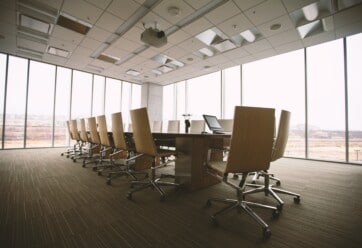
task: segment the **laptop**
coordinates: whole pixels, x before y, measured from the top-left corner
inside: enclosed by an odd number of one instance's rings
[[[204,113],[203,117],[209,129],[215,134],[231,134],[231,132],[225,131],[224,130],[220,124],[216,116],[210,115],[205,115]]]

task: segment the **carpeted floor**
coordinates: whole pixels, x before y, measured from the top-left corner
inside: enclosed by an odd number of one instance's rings
[[[219,218],[219,226],[215,227],[210,222],[209,215],[221,208],[215,203],[209,208],[205,208],[205,203],[208,197],[234,197],[234,192],[226,185],[220,184],[191,193],[181,190],[168,189],[168,199],[164,202],[160,202],[158,193],[150,189],[135,193],[132,201],[126,199],[126,194],[129,188],[129,179],[124,177],[114,180],[112,186],[106,185],[104,177],[100,176],[89,168],[83,168],[80,162],[75,163],[59,154],[65,149],[50,149],[6,150],[0,151],[0,247],[167,247],[212,247],[349,247],[362,247],[362,166],[309,161],[294,159],[283,159],[271,165],[271,169],[282,181],[281,187],[302,194],[301,203],[295,204],[292,197],[280,195],[285,201],[283,212],[276,220],[267,209],[254,209],[270,226],[273,235],[267,240],[262,239],[261,229],[250,217],[243,213],[231,212]],[[247,200],[275,204],[274,200],[261,194],[249,196]]]

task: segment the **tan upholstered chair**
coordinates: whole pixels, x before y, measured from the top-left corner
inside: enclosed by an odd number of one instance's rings
[[[82,144],[80,136],[80,133],[77,126],[77,120],[75,119],[71,120],[70,120],[69,124],[70,126],[70,130],[72,134],[73,139],[77,142],[76,143],[74,147],[74,151],[70,156],[70,158],[74,161],[72,162],[76,162],[76,159],[82,156]]]
[[[236,199],[226,199],[212,198],[207,200],[207,206],[210,206],[212,202],[216,202],[227,203],[226,207],[211,216],[213,223],[217,224],[216,216],[226,213],[234,209],[239,211],[242,210],[254,219],[262,228],[264,237],[269,237],[271,233],[268,224],[263,221],[250,207],[260,207],[273,210],[273,216],[280,214],[276,207],[261,204],[252,202],[248,202],[244,200],[244,194],[246,183],[246,179],[249,173],[262,170],[266,170],[269,168],[270,158],[272,152],[274,129],[275,122],[274,121],[274,109],[266,108],[246,107],[236,106],[234,114],[234,123],[229,153],[226,161],[208,161],[207,166],[209,173],[222,178],[223,182],[235,189],[236,193]],[[243,175],[239,184],[235,184],[235,180],[232,180],[228,173],[237,173]]]
[[[156,132],[161,133],[162,131],[162,121],[153,121],[152,124],[152,132]]]
[[[98,131],[100,139],[101,149],[100,153],[101,155],[97,165],[97,169],[98,175],[101,175],[104,170],[113,168],[113,164],[111,163],[110,162],[108,158],[110,153],[112,153],[113,145],[113,141],[108,133],[106,117],[105,115],[100,115],[96,117],[96,118],[98,126]]]
[[[180,121],[178,120],[169,120],[168,123],[167,132],[170,133],[179,133],[180,131]]]
[[[66,121],[66,124],[69,136],[71,140],[75,141],[75,142],[72,147],[73,148],[68,148],[66,151],[61,153],[61,156],[67,155],[65,156],[68,158],[74,154],[76,153],[79,148],[79,141],[76,140],[71,131],[70,126],[70,121]]]
[[[142,172],[136,172],[131,168],[130,161],[134,160],[136,157],[134,149],[126,139],[123,128],[122,112],[118,112],[111,115],[112,123],[112,128],[113,146],[114,150],[112,154],[110,154],[110,159],[112,164],[114,164],[116,160],[121,160],[121,164],[114,170],[108,173],[107,180],[107,184],[111,184],[112,179],[119,177],[123,175],[130,176],[135,180],[139,179],[135,176],[138,174],[146,175]],[[148,175],[148,173],[145,174]]]
[[[151,131],[148,117],[147,108],[138,108],[130,111],[133,128],[133,137],[135,144],[136,152],[145,156],[152,157],[152,162],[149,166],[149,176],[146,180],[138,181],[132,181],[131,183],[132,189],[128,193],[127,198],[132,199],[133,193],[150,187],[156,189],[161,195],[160,200],[165,200],[166,194],[160,186],[178,186],[179,184],[172,182],[168,181],[164,181],[164,178],[174,178],[174,175],[163,175],[162,173],[160,177],[156,177],[156,173],[157,169],[162,168],[173,160],[168,160],[163,164],[158,164],[158,158],[163,157],[169,157],[177,155],[176,151],[168,150],[162,150],[157,148],[152,135]]]
[[[95,165],[91,167],[95,170],[97,169],[97,165],[100,158],[101,143],[99,134],[97,128],[97,126],[96,117],[90,117],[86,119],[88,120],[87,121],[89,132],[89,140],[91,144],[92,150],[92,156],[88,158],[84,158],[83,163],[83,167],[84,167],[88,164],[95,164]]]
[[[277,200],[278,204],[277,206],[279,210],[283,210],[282,209],[284,202],[276,193],[286,194],[289,195],[294,196],[294,202],[299,204],[300,200],[300,194],[294,193],[283,189],[277,188],[274,185],[270,184],[270,179],[274,179],[278,181],[277,185],[280,185],[280,179],[274,178],[273,174],[269,173],[268,170],[262,170],[256,173],[257,177],[264,177],[264,185],[254,184],[247,184],[247,186],[254,187],[255,189],[248,190],[245,195],[254,193],[263,192],[267,195],[271,195]],[[279,123],[277,136],[275,140],[271,157],[271,163],[283,157],[287,143],[288,139],[290,119],[291,113],[283,109],[281,112]]]
[[[205,131],[205,121],[203,120],[191,120],[190,133],[200,133]]]

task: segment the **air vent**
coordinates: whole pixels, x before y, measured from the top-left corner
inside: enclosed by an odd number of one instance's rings
[[[105,62],[106,62],[114,64],[120,60],[120,58],[114,56],[108,55],[103,53],[103,54],[100,55],[96,58]]]
[[[57,21],[57,25],[58,25],[76,32],[81,34],[86,35],[89,31],[91,29],[92,25],[82,21],[78,20],[75,18],[67,14],[63,13],[60,15],[59,16]]]
[[[52,29],[52,25],[41,20],[23,14],[19,14],[19,25],[23,27],[28,28],[32,30],[38,31],[38,32],[46,34],[50,34],[50,33]]]
[[[68,58],[68,57],[70,53],[69,51],[62,49],[50,46],[49,46],[47,50],[48,53],[54,55],[66,58]]]

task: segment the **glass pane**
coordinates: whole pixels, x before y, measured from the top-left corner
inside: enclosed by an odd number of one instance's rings
[[[141,104],[141,85],[136,84],[132,84],[132,97],[131,101],[132,101],[131,105],[131,109],[140,108]]]
[[[361,68],[362,60],[362,34],[358,34],[347,38],[347,50],[348,86],[349,128],[349,162],[355,162],[362,163],[362,116],[361,112],[362,108],[362,100],[361,96],[362,88],[362,72]]]
[[[66,68],[61,67],[57,67],[56,91],[55,112],[55,121],[54,142],[54,146],[64,146],[69,145],[69,133],[66,125],[66,121],[69,120],[70,113],[71,81],[71,70]]]
[[[93,111],[92,116],[104,115],[104,101],[105,81],[105,77],[94,75],[93,93]]]
[[[307,71],[308,93],[308,120],[309,158],[317,159],[345,161],[345,123],[344,72],[343,41],[341,39],[311,47],[307,49]]]
[[[174,116],[175,105],[174,107],[175,102],[175,98],[174,94],[175,84],[170,84],[163,87],[163,99],[162,103],[163,107],[163,119],[164,121],[174,119],[175,114]]]
[[[6,72],[6,64],[7,56],[3,54],[0,54],[0,149],[2,149],[2,141],[3,123],[4,105],[5,88]]]
[[[54,96],[55,74],[55,66],[34,61],[30,61],[28,96],[27,124],[26,141],[26,147],[48,147],[52,146],[53,116]]]
[[[176,95],[177,93],[176,102],[177,109],[176,114],[176,119],[183,120],[184,118],[184,116],[182,115],[186,114],[186,107],[185,103],[186,97],[186,83],[185,81],[181,81],[181,82],[176,83]]]
[[[187,80],[187,98],[187,105],[190,111],[191,119],[203,119],[203,114],[215,115],[220,118],[221,116],[221,82],[220,71],[213,73],[199,77]]]
[[[112,79],[107,77],[106,81],[106,85],[105,108],[105,115],[110,115],[113,113],[120,112],[121,110],[121,102],[122,86],[122,82],[119,80]]]
[[[122,114],[123,122],[128,123],[130,119],[131,100],[132,94],[132,87],[131,83],[125,82],[123,80],[122,85],[123,83],[122,92]]]
[[[305,134],[304,130],[305,124],[305,91],[304,86],[305,80],[304,73],[304,54],[303,50],[298,50],[293,52],[283,54],[243,65],[243,93],[242,97],[243,105],[249,106],[268,107],[276,109],[276,123],[278,126],[279,121],[280,109],[291,111],[290,130],[287,147],[284,155],[294,157],[305,157]]]
[[[224,89],[223,98],[224,96],[223,107],[224,111],[223,116],[224,119],[232,119],[234,116],[234,112],[235,106],[237,106],[241,105],[241,79],[240,66],[236,66],[223,70],[224,84]]]
[[[92,93],[92,74],[87,73],[74,70],[73,72],[72,95],[72,104],[71,119],[82,118],[87,118],[91,116],[91,107],[92,101],[91,97]]]
[[[8,76],[6,98],[6,105],[5,128],[5,139],[4,148],[24,148],[24,128],[25,116],[26,98],[27,82],[28,60],[26,59],[10,56],[9,55]]]

